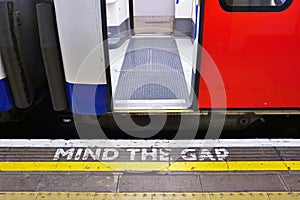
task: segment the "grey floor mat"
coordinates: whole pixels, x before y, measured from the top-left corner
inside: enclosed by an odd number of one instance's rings
[[[181,62],[176,43],[174,39],[170,37],[164,37],[142,38],[137,37],[130,40],[126,54],[122,66],[115,93],[114,98],[116,100],[151,100],[166,99],[170,100],[181,99],[188,99],[188,94],[187,87]]]

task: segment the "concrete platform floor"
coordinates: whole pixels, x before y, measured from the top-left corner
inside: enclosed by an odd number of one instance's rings
[[[0,172],[0,192],[88,192],[119,192],[123,193],[132,192],[142,193],[147,192],[233,192],[300,192],[300,173],[286,173],[274,171],[257,172],[209,173],[191,173],[187,172],[175,173],[124,173],[82,172],[41,172]]]

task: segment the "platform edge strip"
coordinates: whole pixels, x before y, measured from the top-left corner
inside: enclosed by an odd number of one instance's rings
[[[227,162],[175,162],[171,163],[167,162],[0,162],[0,171],[100,171],[105,172],[118,171],[296,171],[300,170],[300,161],[231,161]]]
[[[32,140],[22,139],[16,139],[12,140],[8,139],[0,139],[0,147],[8,148],[23,147],[29,148],[38,147],[43,148],[56,147],[54,148],[63,147],[69,148],[74,147],[108,147],[129,148],[138,147],[142,148],[153,147],[173,147],[175,148],[198,147],[238,147],[246,148],[249,147],[300,147],[300,139],[230,139],[208,140],[108,140],[104,139],[96,140],[62,140],[36,139]]]

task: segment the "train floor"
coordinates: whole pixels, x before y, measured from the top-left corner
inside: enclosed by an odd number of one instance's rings
[[[243,200],[253,199],[258,200],[293,200],[300,199],[300,140],[290,139],[241,139],[230,140],[223,140],[96,140],[0,140],[0,199],[6,200],[33,199],[38,200],[47,199],[64,200],[68,199],[77,200],[120,199],[164,199],[232,200],[236,199]]]
[[[193,66],[193,53],[195,47],[192,41],[189,37],[157,36],[149,35],[141,35],[131,37],[118,48],[110,49],[111,77],[114,110],[139,109],[153,109],[153,105],[158,104],[160,109],[188,109],[191,105],[191,91],[194,73]]]

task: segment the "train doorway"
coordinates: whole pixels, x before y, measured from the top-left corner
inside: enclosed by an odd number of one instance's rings
[[[199,21],[199,4],[198,0],[193,0],[189,1],[183,0],[150,1],[142,0],[111,0],[106,2],[107,24],[109,48],[110,71],[112,91],[112,103],[113,111],[136,110],[164,110],[168,109],[173,110],[178,109],[182,110],[191,109],[195,96],[194,87],[198,56]]]
[[[175,8],[174,0],[163,0],[165,1],[158,0],[154,0],[150,1],[146,0],[133,0],[133,7],[134,29],[134,34],[147,34],[168,35],[173,34],[174,30]]]

